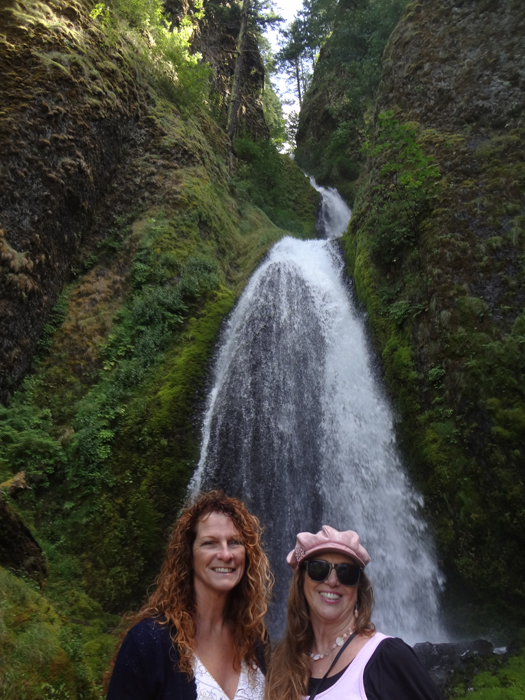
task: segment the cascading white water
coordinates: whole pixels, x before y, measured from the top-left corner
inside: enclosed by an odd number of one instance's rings
[[[391,411],[373,373],[362,321],[354,308],[344,276],[341,256],[335,241],[301,241],[286,237],[276,244],[251,278],[224,331],[215,366],[214,382],[203,424],[203,441],[200,462],[192,483],[192,490],[216,487],[243,498],[265,527],[265,544],[276,579],[275,600],[267,620],[273,637],[279,636],[284,626],[287,589],[291,575],[284,558],[294,544],[297,531],[318,531],[323,524],[357,531],[373,560],[367,570],[373,581],[376,600],[374,622],[382,632],[403,637],[407,642],[442,640],[438,600],[442,579],[434,558],[431,540],[420,515],[421,499],[408,482],[396,450]],[[341,217],[329,212],[326,221],[339,220],[337,235],[332,227],[326,233],[328,238],[340,235],[348,223],[350,212],[336,193],[319,188],[324,200],[326,191],[348,217],[342,229]]]
[[[319,237],[331,240],[341,237],[347,227],[351,217],[351,211],[339,194],[335,188],[325,188],[318,185],[313,177],[310,177],[310,183],[321,195],[321,205],[317,225]]]

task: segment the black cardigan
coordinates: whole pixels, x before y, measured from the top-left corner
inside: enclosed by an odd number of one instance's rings
[[[173,669],[179,660],[179,654],[172,642],[169,625],[162,625],[150,617],[136,624],[126,635],[118,654],[107,694],[107,700],[197,700],[197,694],[195,680],[189,680],[187,674]],[[264,648],[262,644],[256,653],[260,668],[265,674]]]

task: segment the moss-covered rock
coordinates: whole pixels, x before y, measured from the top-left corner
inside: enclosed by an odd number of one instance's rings
[[[0,534],[0,565],[10,569],[18,574],[32,579],[40,584],[44,584],[47,576],[47,565],[40,546],[29,529],[24,523],[22,519],[9,504],[5,502],[4,494],[0,493],[0,520],[2,527]]]
[[[386,381],[400,410],[399,432],[414,473],[425,494],[427,513],[435,524],[439,548],[451,581],[462,581],[454,590],[468,590],[472,600],[501,600],[500,612],[511,610],[519,617],[523,610],[524,522],[523,518],[524,392],[523,318],[525,291],[523,274],[522,213],[525,209],[525,166],[523,92],[519,77],[525,68],[523,54],[516,50],[525,22],[521,3],[440,2],[412,2],[388,44],[371,144],[387,143],[388,147],[369,160],[367,174],[344,243],[358,294],[368,308],[371,327],[384,363]],[[385,119],[391,119],[412,135],[409,146],[385,137]],[[438,168],[437,184],[418,200],[421,167]],[[409,221],[400,201],[420,212]],[[411,150],[413,161],[401,158],[403,148]],[[457,602],[454,615],[457,624],[463,606]],[[408,226],[408,235],[399,236],[401,226]]]
[[[462,673],[455,673],[448,698],[460,698],[467,697],[476,700],[519,700],[525,696],[525,658],[524,647],[525,635],[523,629],[518,637],[510,645],[507,653],[490,657],[478,658],[473,658]]]

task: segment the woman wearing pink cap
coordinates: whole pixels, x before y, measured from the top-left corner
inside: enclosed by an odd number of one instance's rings
[[[373,600],[372,586],[364,571],[370,557],[354,531],[340,532],[329,526],[324,526],[317,534],[299,533],[296,546],[286,559],[294,572],[288,600],[287,625],[284,637],[274,651],[267,677],[265,700],[301,700],[305,697],[327,700],[441,700],[441,695],[411,648],[400,639],[389,637],[376,631],[371,619]]]

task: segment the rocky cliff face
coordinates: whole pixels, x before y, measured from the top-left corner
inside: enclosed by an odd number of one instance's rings
[[[151,115],[152,94],[136,66],[135,47],[125,39],[109,44],[100,25],[88,17],[89,6],[75,0],[32,5],[14,0],[0,10],[1,35],[0,69],[2,76],[3,109],[0,115],[0,164],[4,185],[0,193],[0,401],[6,402],[28,368],[50,312],[65,284],[71,280],[103,236],[105,225],[131,207],[145,207],[152,200],[146,182],[152,183],[153,169],[139,175],[130,171],[132,161],[144,155],[159,132],[158,123]],[[225,18],[216,16],[222,6],[213,5],[195,34],[195,47],[213,67],[213,96],[224,119],[228,101],[228,85],[233,70],[238,16],[225,5]],[[256,42],[252,35],[242,97],[239,132],[252,137],[268,135],[259,96],[264,80],[264,70]],[[195,157],[182,142],[163,155],[188,162]],[[178,17],[192,8],[177,2]],[[229,150],[224,140],[219,147]]]
[[[230,92],[237,54],[237,40],[240,28],[240,5],[226,0],[203,0],[204,17],[199,23],[192,39],[193,50],[201,54],[202,60],[210,65],[212,70],[213,99],[220,123],[225,127],[227,120]],[[264,87],[265,70],[255,34],[251,31],[247,38],[246,62],[243,67],[242,75],[241,104],[237,129],[237,135],[256,139],[260,138],[267,139],[269,134],[262,107],[261,94]],[[184,16],[195,11],[194,3],[187,0],[164,0],[164,5],[175,26]]]
[[[77,2],[40,5],[36,11],[22,3],[13,2],[0,10],[2,28],[0,66],[2,77],[2,113],[0,117],[0,153],[3,184],[0,194],[0,333],[2,340],[0,355],[0,400],[6,401],[28,367],[50,311],[79,258],[82,247],[96,239],[97,231],[90,231],[90,225],[118,165],[126,161],[126,157],[151,137],[146,123],[145,96],[140,91],[126,61],[124,48],[105,49],[102,34],[88,17],[83,6]]]
[[[525,247],[525,57],[520,48],[525,27],[525,11],[521,2],[424,0],[411,3],[387,46],[375,117],[374,144],[386,144],[380,155],[370,159],[367,172],[368,184],[361,192],[350,229],[345,238],[351,266],[360,296],[369,308],[371,325],[383,356],[386,378],[403,415],[400,427],[407,452],[426,493],[428,514],[434,519],[440,550],[450,572],[469,584],[474,598],[498,596],[518,610],[525,594],[521,577],[525,532],[519,513],[523,504],[525,402],[523,369],[525,280],[522,273]],[[434,165],[437,169],[436,188],[421,207],[421,174],[429,176]],[[402,231],[404,219],[395,219],[404,206],[420,210],[419,218]],[[394,171],[406,176],[404,186]],[[381,121],[379,114],[391,113]]]
[[[101,680],[116,643],[108,631],[119,623],[100,607],[120,612],[140,603],[162,560],[165,537],[184,499],[199,450],[199,417],[207,371],[221,323],[263,254],[286,233],[273,222],[289,222],[297,236],[313,235],[318,195],[296,165],[266,142],[245,141],[244,163],[236,163],[219,114],[227,85],[235,34],[228,34],[218,16],[197,28],[195,44],[214,64],[214,89],[207,91],[210,71],[194,61],[175,36],[134,27],[110,10],[90,18],[91,2],[13,0],[0,8],[0,59],[3,95],[0,116],[0,164],[4,185],[0,193],[0,331],[1,343],[0,484],[9,492],[24,470],[28,488],[20,489],[15,507],[7,495],[0,500],[0,601],[5,624],[0,630],[0,655],[3,661],[0,694],[39,700],[45,695],[91,698],[102,697]],[[250,136],[265,134],[264,119],[255,96],[262,68],[254,44],[241,133]],[[43,583],[49,571],[45,592],[38,595],[2,566]],[[174,38],[169,62],[158,46]],[[151,2],[122,2],[125,8],[150,8]],[[179,3],[179,12],[191,11],[191,5]],[[258,157],[269,167],[261,175]]]
[[[384,67],[377,106],[379,110],[387,108],[402,113],[403,118],[414,120],[429,128],[451,131],[468,128],[483,133],[483,129],[510,130],[523,126],[525,97],[523,69],[525,60],[521,48],[525,14],[522,4],[514,0],[489,0],[479,3],[466,1],[445,3],[411,2],[407,13],[393,35],[384,56]]]

